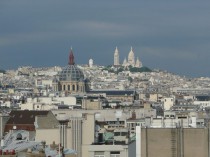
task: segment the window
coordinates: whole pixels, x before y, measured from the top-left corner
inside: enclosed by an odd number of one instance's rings
[[[110,157],[120,157],[120,152],[119,151],[115,151],[110,153]]]
[[[114,132],[114,136],[120,136],[120,132]]]
[[[127,136],[127,132],[121,132],[121,136]]]
[[[104,152],[98,151],[94,153],[94,157],[105,157]]]

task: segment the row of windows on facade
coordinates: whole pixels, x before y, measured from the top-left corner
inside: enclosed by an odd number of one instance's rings
[[[105,157],[105,153],[101,151],[96,151],[98,152],[94,152],[94,157]],[[115,152],[110,152],[110,157],[120,157],[120,152],[118,151],[113,151]]]
[[[72,85],[71,87],[70,85],[63,85],[62,91],[66,91],[67,90],[67,91],[70,91],[71,90],[71,91],[79,91],[79,89],[80,89],[80,91],[84,91],[84,87],[83,86],[79,86],[79,85]],[[80,87],[80,88],[79,88]]]

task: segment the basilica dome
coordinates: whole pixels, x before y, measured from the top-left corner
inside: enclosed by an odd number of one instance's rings
[[[59,76],[59,80],[62,81],[83,81],[84,79],[84,75],[82,71],[75,65],[66,65],[68,66],[64,67]]]
[[[66,67],[65,66],[62,70],[59,75],[59,81],[84,81],[84,75],[82,71],[83,70],[81,70],[76,66],[74,62],[74,58],[72,50],[71,50],[69,58],[69,63]]]
[[[128,55],[128,61],[129,65],[134,66],[135,66],[135,58],[134,53],[132,47],[131,48],[131,49]]]
[[[131,48],[131,49],[128,55],[128,59],[129,59],[133,60],[134,56],[134,53],[132,47]]]
[[[65,93],[65,95],[70,94],[75,94],[84,93],[89,89],[88,80],[86,80],[82,71],[82,70],[75,65],[73,52],[71,47],[71,51],[70,52],[68,65],[64,67],[60,73],[58,75],[59,78],[57,79],[56,77],[53,81],[53,90],[57,92]]]

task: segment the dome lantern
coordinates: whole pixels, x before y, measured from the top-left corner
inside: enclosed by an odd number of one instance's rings
[[[72,47],[70,52],[69,59],[69,65],[74,65],[75,64],[74,59],[74,55],[73,54]]]

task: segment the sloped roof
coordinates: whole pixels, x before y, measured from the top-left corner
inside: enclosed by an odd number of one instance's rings
[[[38,116],[45,116],[50,112],[48,111],[34,111],[22,110],[14,111],[16,110],[12,111],[11,111],[9,115],[10,115],[10,117],[7,123],[8,124],[34,124],[35,120],[35,117]]]
[[[93,93],[93,94],[102,93],[106,93],[106,95],[134,95],[135,93],[135,91],[131,90],[132,91],[128,90],[92,90],[87,92],[90,94]]]

